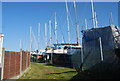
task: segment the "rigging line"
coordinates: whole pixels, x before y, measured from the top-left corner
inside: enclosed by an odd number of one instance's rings
[[[34,47],[37,47],[37,42],[34,32],[32,30],[32,35],[33,35],[36,46]]]
[[[63,32],[61,29],[61,25],[60,27],[60,31],[63,37],[64,42],[66,43]]]
[[[73,22],[72,17],[70,12],[69,11],[68,15],[70,18],[72,25],[74,25]]]
[[[63,33],[61,24],[59,24],[60,31],[64,39],[65,42],[64,34]],[[65,25],[65,21],[63,25],[64,27]],[[55,32],[54,33],[55,35]]]
[[[40,47],[40,23],[38,23],[38,51]]]
[[[62,18],[64,17],[65,11],[66,10],[61,11],[64,12],[60,15],[57,15],[57,19],[59,22],[63,21]]]
[[[72,25],[73,23],[71,15],[73,5],[71,3],[71,7],[70,5],[68,15],[70,17]]]
[[[64,36],[61,26],[58,27],[60,27],[60,31],[62,35],[63,36]],[[65,22],[64,25],[62,26],[65,26]],[[64,40],[65,42],[65,39]]]
[[[86,1],[82,7],[82,13],[81,11],[80,14],[81,14],[86,12]],[[77,15],[77,18],[80,19],[81,19],[80,16],[81,15]],[[80,10],[78,6],[77,9],[78,10]],[[79,14],[77,11],[76,13]],[[80,20],[77,21],[80,22]],[[87,6],[87,8],[88,8],[88,7]]]
[[[51,44],[52,38],[52,30],[51,32],[52,28],[52,22],[53,21],[49,20],[49,26],[50,38],[49,36],[50,40],[50,47],[52,43]]]
[[[62,27],[60,23],[58,27],[60,28],[60,30],[62,35],[64,36],[63,32],[62,31]],[[64,28],[66,23],[64,21],[63,26]],[[63,36],[64,40],[65,42],[65,38]]]
[[[64,11],[61,16],[57,16],[61,18],[57,20],[61,21],[63,16],[62,15],[65,14],[65,11]],[[65,26],[65,21],[64,24],[63,26]],[[60,28],[61,30],[61,25]],[[62,35],[64,36],[63,33]],[[65,39],[64,40],[65,42]]]
[[[71,14],[73,5],[71,3],[71,6],[69,8],[68,16],[70,19],[72,25],[74,25],[73,22]]]
[[[73,5],[71,4],[70,8],[69,9],[68,15],[71,23],[71,25],[75,25],[73,24],[73,20],[71,14]],[[72,27],[73,26],[71,26],[71,27]]]

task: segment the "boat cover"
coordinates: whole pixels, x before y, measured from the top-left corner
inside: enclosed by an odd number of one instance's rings
[[[94,28],[87,30],[86,29],[83,33],[83,60],[84,58],[83,65],[83,69],[87,69],[102,61],[102,62],[112,64],[116,64],[117,61],[116,60],[117,58],[115,53],[115,49],[120,48],[120,38],[119,34],[120,36],[119,31],[120,31],[119,28],[113,25],[110,26],[98,28]],[[101,38],[101,45],[100,43],[100,37]],[[103,48],[100,48],[100,44],[102,47]]]

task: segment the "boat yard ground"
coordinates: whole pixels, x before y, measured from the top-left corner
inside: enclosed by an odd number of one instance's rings
[[[55,66],[45,63],[35,63],[31,62],[30,69],[28,72],[23,75],[20,79],[50,79],[61,80],[59,79],[69,80],[78,73],[74,70],[75,69],[65,67],[61,67]]]
[[[84,71],[79,73],[77,73],[74,69],[70,68],[57,66],[45,63],[35,63],[31,62],[30,69],[27,73],[25,73],[22,77],[18,79],[18,81],[22,79],[23,80],[29,79],[30,81],[30,79],[33,80],[33,79],[36,80],[41,80],[45,81],[43,80],[48,81],[48,80],[55,81],[62,81],[60,80],[64,81],[62,80],[66,81],[70,81],[77,80],[82,79],[80,80],[85,79],[119,79],[120,71],[116,70],[118,71],[112,71],[114,72],[108,71],[102,71],[104,72],[98,71],[92,72],[88,71]]]

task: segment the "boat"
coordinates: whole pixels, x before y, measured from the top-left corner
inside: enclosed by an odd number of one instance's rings
[[[69,28],[70,30],[69,19],[68,14],[68,10],[67,1],[66,3],[67,18],[68,32],[68,43],[62,43],[58,44],[57,39],[57,25],[56,16],[56,12],[55,15],[55,33],[56,43],[52,45],[54,46],[49,47],[49,45],[46,49],[46,58],[48,63],[59,65],[71,67],[73,67],[72,59],[72,55],[77,54],[75,53],[80,53],[81,46],[79,42],[80,42],[79,39],[79,34],[77,28],[78,30],[78,25],[76,22],[76,29],[77,39],[77,43],[75,44],[70,43],[70,32]],[[74,8],[76,8],[76,6],[75,1],[74,4]],[[75,10],[75,17],[76,15],[76,9]]]
[[[96,72],[100,71],[104,73],[104,72],[108,71],[107,72],[115,71],[119,70],[120,66],[120,29],[117,25],[116,27],[112,22],[109,26],[100,27],[98,28],[96,21],[97,20],[94,20],[95,15],[94,17],[93,1],[92,4],[93,20],[93,25],[94,27],[90,29],[83,30],[81,31],[83,35],[82,38],[82,45],[81,52],[79,54],[73,55],[73,60],[72,60],[74,64],[74,66],[77,72],[79,72],[87,70]]]

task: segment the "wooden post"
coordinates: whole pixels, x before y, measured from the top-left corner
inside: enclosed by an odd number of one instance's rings
[[[3,77],[4,73],[4,58],[5,52],[5,48],[2,48],[2,62],[1,75],[1,80],[3,80],[3,79],[4,75]]]
[[[20,49],[20,75],[22,72],[22,49]]]
[[[27,53],[26,60],[26,70],[28,66],[28,51],[25,52]]]
[[[51,52],[51,64],[53,64],[53,58],[52,60],[53,54],[53,52]]]
[[[30,52],[28,50],[28,68],[30,65],[30,60],[31,60],[30,56]]]

